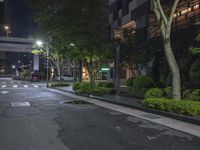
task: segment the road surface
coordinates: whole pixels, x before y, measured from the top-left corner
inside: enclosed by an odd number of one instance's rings
[[[50,91],[34,83],[16,81],[0,79],[0,150],[199,150],[200,146],[200,138],[187,134],[144,120],[111,110],[90,104],[84,104],[76,99]],[[75,105],[72,101],[78,101]]]

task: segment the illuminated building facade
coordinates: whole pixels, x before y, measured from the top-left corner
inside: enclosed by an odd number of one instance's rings
[[[109,21],[110,37],[115,39],[115,36],[120,36],[120,29],[133,27],[137,31],[141,32],[143,37],[144,43],[150,40],[155,39],[160,39],[160,30],[158,25],[153,11],[153,7],[152,0],[109,0]],[[196,21],[200,18],[200,0],[180,0],[176,11],[174,17],[172,28],[172,36],[173,46],[176,50],[175,55],[178,53],[183,53],[183,51],[187,51],[192,44],[194,43],[197,29],[195,25]],[[169,12],[171,5],[169,0],[161,0],[162,6],[164,6],[165,12]],[[128,69],[122,69],[122,80],[128,78],[132,75]],[[159,65],[153,62],[147,66],[154,67],[151,65],[159,66]],[[157,52],[160,53],[162,47],[161,45]],[[161,40],[157,40],[156,45],[160,42],[162,46]],[[161,58],[159,54],[158,59]],[[158,71],[161,68],[157,68]],[[177,54],[178,58],[180,56]],[[144,69],[147,70],[149,69],[147,68]],[[156,59],[158,58],[153,58]]]

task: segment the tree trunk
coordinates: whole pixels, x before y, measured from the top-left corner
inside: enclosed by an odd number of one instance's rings
[[[180,73],[179,68],[174,56],[171,45],[170,39],[164,39],[164,45],[165,53],[169,67],[170,67],[170,70],[172,74],[172,93],[173,99],[180,100],[181,98],[181,88]]]
[[[133,66],[131,63],[128,63],[129,68],[131,71],[133,77],[135,77],[136,76],[134,67]]]
[[[60,77],[59,76],[60,80],[60,84],[64,83],[62,81],[62,65],[59,64],[59,69],[60,67],[59,71],[60,71],[59,75]]]
[[[89,74],[90,82],[91,84],[95,84],[95,80],[94,75],[92,64],[89,64],[86,60],[85,64]]]
[[[80,61],[79,64],[79,82],[82,82],[82,61]]]
[[[60,63],[59,65],[60,62],[59,61],[55,61],[55,64],[58,77],[58,83],[60,83],[61,79],[61,74]]]

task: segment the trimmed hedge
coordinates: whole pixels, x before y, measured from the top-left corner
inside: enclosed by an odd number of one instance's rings
[[[63,84],[59,83],[55,83],[50,85],[52,86],[50,87],[62,87],[69,86],[69,84],[61,83]]]
[[[111,89],[103,87],[97,87],[99,88],[94,88],[91,92],[91,94],[96,94],[98,95],[101,94],[99,95],[111,93]]]
[[[90,83],[81,83],[80,87],[80,91],[81,93],[90,94],[92,93],[95,87],[95,86]]]
[[[188,90],[184,91],[183,96],[184,99],[190,99],[196,101],[200,101],[200,89],[195,89],[193,90]]]
[[[172,88],[171,87],[167,87],[163,89],[163,91],[164,97],[168,98],[172,98]]]
[[[96,85],[99,87],[112,88],[114,87],[114,84],[110,82],[101,82]]]
[[[163,98],[147,98],[149,99],[145,99],[142,104],[146,107],[148,108],[155,109],[163,111],[175,113],[184,115],[193,116],[200,115],[200,103],[196,101],[188,100],[175,100]]]
[[[128,87],[132,87],[133,85],[133,83],[134,77],[130,77],[132,78],[127,79],[125,83]]]
[[[101,95],[111,93],[111,88],[101,87],[100,86],[102,85],[97,85],[97,86],[90,83],[81,83],[77,82],[73,84],[73,90],[75,91],[79,91],[81,93],[86,94]]]
[[[153,87],[154,85],[153,79],[149,76],[146,76],[142,75],[144,76],[139,76],[133,80],[133,86],[134,90],[139,91],[143,93],[145,93],[148,89]]]
[[[163,97],[163,90],[158,88],[153,88],[149,90],[145,93],[145,98],[159,98]]]
[[[75,92],[76,91],[80,89],[80,87],[81,83],[79,82],[74,82],[72,88]]]

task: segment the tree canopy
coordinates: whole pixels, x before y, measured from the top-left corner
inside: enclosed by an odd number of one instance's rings
[[[109,44],[107,29],[106,10],[106,6],[102,1],[98,0],[63,0],[29,0],[31,6],[36,13],[35,20],[38,24],[40,32],[47,41],[50,46],[54,49],[60,49],[58,53],[63,54],[71,59],[76,60],[82,60],[86,63],[90,63],[90,67],[96,60],[99,60],[102,56],[106,56],[108,53]]]

